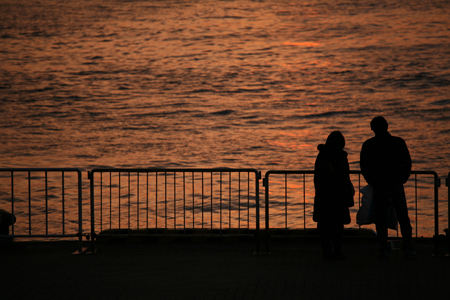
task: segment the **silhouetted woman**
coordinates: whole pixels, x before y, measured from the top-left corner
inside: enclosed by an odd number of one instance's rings
[[[354,205],[353,199],[354,191],[349,174],[349,166],[347,158],[347,153],[343,150],[345,146],[345,140],[341,132],[335,131],[328,136],[325,144],[320,144],[318,147],[319,153],[315,163],[314,176],[315,194],[313,219],[317,224],[324,259],[344,259],[345,257],[341,252],[344,224],[350,224],[350,218],[349,207]]]

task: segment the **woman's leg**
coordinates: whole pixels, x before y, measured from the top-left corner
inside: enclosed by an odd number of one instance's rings
[[[343,236],[344,226],[342,223],[337,223],[333,225],[333,234],[332,238],[333,248],[333,253],[336,255],[342,255],[341,251],[342,247],[342,240]]]
[[[323,252],[323,257],[326,258],[331,258],[332,250],[331,241],[330,243],[331,236],[330,227],[328,223],[326,222],[319,222],[318,221],[317,226],[319,237],[321,248]]]

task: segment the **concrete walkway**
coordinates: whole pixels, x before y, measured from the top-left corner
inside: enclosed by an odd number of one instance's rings
[[[187,299],[372,299],[421,299],[450,300],[450,257],[433,257],[433,246],[428,244],[415,245],[419,253],[415,259],[406,259],[401,251],[392,251],[389,260],[378,259],[375,242],[346,241],[343,249],[348,259],[341,261],[324,261],[317,244],[313,242],[296,243],[294,242],[272,242],[273,247],[271,255],[253,255],[254,244],[250,242],[216,242],[98,243],[97,253],[93,255],[72,255],[78,244],[71,242],[17,242],[0,244],[0,299]]]

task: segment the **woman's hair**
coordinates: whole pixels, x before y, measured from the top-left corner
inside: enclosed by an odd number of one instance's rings
[[[333,131],[328,137],[325,144],[328,146],[334,147],[336,148],[343,149],[345,146],[345,139],[341,132],[339,131]]]

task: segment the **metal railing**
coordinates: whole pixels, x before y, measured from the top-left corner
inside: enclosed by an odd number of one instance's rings
[[[95,169],[89,172],[90,185],[92,248],[95,249],[94,241],[97,237],[96,228],[100,230],[99,234],[107,236],[166,236],[174,233],[188,235],[229,234],[255,234],[258,252],[260,247],[259,236],[260,225],[259,206],[259,181],[261,177],[260,172],[254,169],[235,169],[223,168],[201,169],[151,169]]]
[[[314,198],[315,193],[313,180],[315,171],[309,170],[272,170],[266,173],[263,182],[265,189],[265,231],[266,251],[270,250],[269,243],[271,232],[278,230],[286,232],[295,229],[299,228],[303,231],[317,227],[312,218]],[[419,237],[419,220],[425,219],[427,212],[420,211],[419,205],[430,207],[430,201],[434,206],[434,226],[434,235],[436,238],[439,234],[439,213],[438,190],[440,183],[437,173],[432,171],[412,171],[410,179],[405,185],[405,189],[407,194],[408,208],[414,212],[411,216],[415,238]],[[355,205],[351,210],[353,223],[347,226],[356,225],[355,220],[356,213],[360,206],[361,195],[358,191],[366,184],[362,178],[361,171],[350,171],[351,179],[354,184],[356,192],[355,197]],[[427,177],[418,179],[418,175],[424,175]],[[275,209],[275,213],[270,211]]]
[[[4,238],[61,238],[78,237],[79,243],[79,251],[82,252],[82,187],[81,170],[77,168],[0,168],[0,201],[1,207],[16,217],[16,222],[11,225],[11,235],[0,235]]]
[[[96,226],[101,234],[109,236],[166,236],[174,234],[193,235],[254,235],[256,240],[256,250],[260,252],[260,222],[265,219],[265,230],[266,250],[269,250],[270,231],[275,230],[294,231],[299,228],[306,230],[317,227],[312,218],[314,197],[313,170],[271,170],[267,172],[263,181],[265,188],[265,218],[260,218],[259,188],[260,172],[254,169],[209,168],[205,169],[150,169],[95,169],[89,172],[91,224],[92,249],[95,249]],[[11,235],[0,237],[29,238],[56,238],[79,237],[79,252],[82,252],[83,219],[81,171],[77,168],[0,168],[0,207],[16,216],[17,222],[11,225]],[[420,222],[430,222],[434,214],[434,224],[429,223],[428,228],[434,228],[434,237],[439,236],[439,212],[438,189],[440,185],[438,175],[432,171],[412,171],[410,179],[405,187],[415,238],[420,237]],[[357,191],[365,184],[360,171],[350,171],[351,177]],[[355,207],[350,210],[354,217],[360,205],[361,195],[357,192],[355,196]],[[448,188],[448,207],[450,212],[450,172],[446,181]],[[433,213],[421,211],[424,206],[430,207],[434,205]]]

